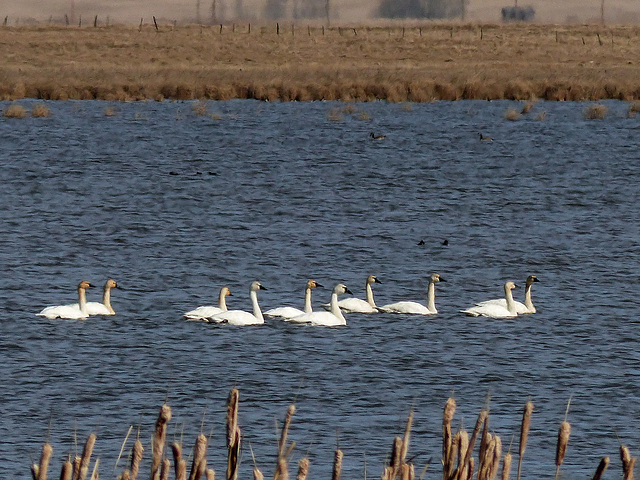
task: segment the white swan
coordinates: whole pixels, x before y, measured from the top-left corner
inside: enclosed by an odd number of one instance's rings
[[[108,279],[105,284],[103,288],[103,299],[102,303],[98,302],[87,302],[86,306],[87,308],[87,312],[90,316],[93,315],[115,315],[115,312],[111,305],[110,300],[110,292],[112,288],[118,288],[117,282],[112,279]],[[79,309],[79,304],[74,304],[68,306]]]
[[[250,294],[253,310],[253,314],[251,313],[239,310],[231,310],[217,314],[208,318],[208,321],[212,323],[226,323],[239,326],[250,325],[264,324],[264,319],[258,303],[257,294],[257,290],[267,290],[257,280],[251,283]]]
[[[375,303],[371,284],[376,283],[381,283],[375,275],[369,275],[366,281],[366,285],[365,289],[366,293],[366,301],[356,298],[346,298],[339,301],[338,305],[343,312],[348,313],[377,313],[378,311]],[[330,310],[331,306],[330,304],[324,304],[321,306],[327,310]]]
[[[539,282],[538,278],[534,275],[529,275],[526,280],[525,287],[525,300],[524,304],[515,300],[514,302],[516,309],[516,313],[520,315],[523,314],[531,314],[536,313],[536,309],[532,302],[531,295],[531,287],[534,282]],[[479,306],[494,304],[500,305],[505,308],[507,307],[507,302],[505,298],[497,299],[484,301],[477,304]]]
[[[272,317],[278,317],[288,319],[308,313],[312,313],[311,293],[311,289],[324,287],[312,279],[307,281],[305,289],[305,302],[304,311],[293,307],[278,307],[264,312],[264,315]]]
[[[346,293],[351,294],[353,293],[343,284],[337,284],[334,288],[332,293],[330,305],[331,305],[331,312],[314,312],[308,313],[286,320],[293,323],[308,323],[319,326],[342,326],[346,325],[346,320],[338,304],[338,295]]]
[[[87,310],[86,293],[86,289],[92,286],[88,281],[84,280],[79,283],[77,290],[78,294],[78,304],[74,305],[68,305],[52,306],[44,308],[41,312],[35,315],[46,317],[50,319],[60,318],[67,319],[84,319],[88,318],[89,314]]]
[[[203,320],[205,321],[210,317],[228,310],[226,303],[226,296],[232,296],[230,289],[226,286],[224,286],[220,289],[218,302],[218,306],[200,306],[182,315],[189,320]]]
[[[386,313],[415,314],[420,315],[432,315],[437,313],[437,310],[435,306],[435,284],[439,282],[445,282],[446,280],[437,273],[433,273],[430,277],[427,294],[427,305],[426,307],[418,302],[404,301],[386,305],[378,308],[379,311]]]
[[[507,281],[504,286],[505,298],[505,306],[499,304],[490,302],[486,304],[478,304],[465,310],[460,311],[470,316],[481,316],[495,318],[508,318],[517,316],[516,306],[512,296],[512,289],[519,288],[513,281]]]

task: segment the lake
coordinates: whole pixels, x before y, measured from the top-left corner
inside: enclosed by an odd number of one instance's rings
[[[289,403],[297,406],[289,438],[296,443],[291,459],[292,476],[299,458],[310,456],[310,478],[330,478],[334,448],[344,450],[343,479],[378,478],[412,407],[416,411],[410,452],[418,474],[430,462],[425,478],[440,478],[442,408],[450,395],[458,401],[453,427],[472,430],[479,410],[489,401],[492,428],[516,462],[522,409],[529,399],[536,404],[523,468],[524,478],[553,478],[557,430],[567,411],[573,429],[563,469],[565,478],[590,478],[603,455],[611,456],[610,470],[620,473],[619,440],[637,454],[640,434],[635,421],[640,414],[639,294],[640,230],[640,119],[628,116],[628,102],[605,102],[609,112],[603,120],[586,120],[587,103],[539,103],[515,121],[504,119],[508,109],[522,110],[522,102],[459,101],[418,104],[313,102],[269,103],[239,100],[201,105],[190,102],[49,102],[49,118],[0,118],[1,263],[0,294],[0,414],[0,478],[30,478],[29,468],[47,438],[55,448],[50,475],[95,431],[102,478],[113,478],[125,468],[126,452],[114,474],[114,465],[130,424],[140,434],[148,461],[154,422],[165,398],[173,410],[168,440],[183,440],[186,456],[200,431],[211,437],[207,460],[222,479],[226,465],[225,401],[232,386],[240,389],[240,423],[244,436],[240,478],[251,478],[251,450],[265,475],[273,474],[278,430]],[[230,286],[229,308],[249,310],[249,284],[258,279],[268,290],[258,293],[262,309],[286,305],[302,307],[305,282],[312,277],[326,287],[313,292],[314,308],[329,301],[332,286],[342,281],[361,299],[369,273],[381,279],[373,288],[378,306],[405,299],[424,302],[428,276],[437,271],[447,281],[436,286],[437,315],[348,314],[346,328],[321,328],[268,319],[264,326],[238,327],[184,321],[181,314],[202,304],[216,304],[219,287]],[[539,276],[532,297],[539,313],[510,319],[470,318],[459,312],[479,301],[501,297],[507,279],[522,285],[529,273]],[[76,285],[85,278],[94,284],[88,300],[98,301],[108,276],[122,287],[111,295],[117,315],[78,321],[36,317],[42,307],[77,302]],[[36,101],[20,101],[29,110]],[[370,132],[387,137],[372,141]],[[479,133],[494,139],[480,142]],[[522,302],[523,288],[514,294]]]

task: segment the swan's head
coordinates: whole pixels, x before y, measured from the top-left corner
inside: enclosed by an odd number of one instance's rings
[[[534,275],[529,275],[526,280],[526,285],[528,286],[535,282],[539,282],[538,278]]]
[[[316,281],[312,279],[311,279],[307,281],[306,288],[309,289],[319,288],[323,288],[323,285],[320,284]]]
[[[512,281],[507,281],[505,284],[504,289],[505,287],[505,291],[510,291],[514,289],[521,288]]]
[[[112,279],[108,279],[105,284],[104,286],[104,290],[108,290],[112,288],[118,288],[117,282],[116,281]]]
[[[223,286],[220,291],[220,294],[224,297],[228,296],[232,296],[232,294],[230,290],[227,286]]]
[[[383,283],[379,281],[375,275],[369,275],[367,279],[367,284],[370,284],[368,285],[375,283]]]
[[[89,281],[84,280],[80,282],[78,286],[78,290],[85,290],[88,288],[92,287],[92,286]]]
[[[348,294],[352,294],[352,293],[345,284],[337,284],[334,288],[333,292],[339,294],[343,294],[347,293]]]
[[[430,283],[446,282],[445,278],[441,277],[439,274],[435,273],[433,273],[430,277]]]
[[[250,290],[252,292],[256,292],[259,290],[267,290],[266,287],[262,286],[260,282],[256,281],[255,281],[253,282],[252,282]]]

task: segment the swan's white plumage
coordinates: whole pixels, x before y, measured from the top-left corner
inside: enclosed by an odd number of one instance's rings
[[[289,319],[308,313],[312,312],[311,294],[311,290],[322,286],[314,280],[308,280],[305,289],[305,302],[304,311],[293,307],[280,307],[268,310],[264,312],[264,315],[272,317],[277,317],[285,319]]]
[[[95,315],[115,315],[115,312],[111,305],[110,300],[110,294],[112,288],[118,288],[117,282],[112,279],[108,279],[105,283],[103,290],[103,299],[102,303],[98,302],[87,302],[86,306],[87,312],[90,316]],[[74,308],[79,308],[79,304],[75,304],[69,305]]]
[[[524,303],[513,300],[516,308],[516,313],[519,315],[536,313],[536,309],[532,302],[531,291],[532,284],[539,281],[535,275],[528,275],[525,286],[525,301]],[[499,298],[501,299],[496,299],[484,301],[477,304],[479,306],[494,304],[507,308],[507,303],[506,298]]]
[[[517,312],[516,305],[513,299],[512,290],[519,287],[512,281],[507,281],[504,286],[505,298],[505,304],[495,303],[490,301],[483,304],[481,303],[462,311],[461,312],[471,316],[481,316],[493,318],[511,318],[517,316]]]
[[[341,310],[346,313],[377,313],[378,311],[377,306],[376,306],[371,285],[374,283],[381,283],[374,274],[367,277],[365,290],[366,294],[366,301],[358,298],[346,298],[339,301],[338,305]],[[327,310],[330,310],[331,306],[330,304],[325,304],[321,306]]]
[[[427,292],[427,306],[424,305],[417,302],[407,301],[403,301],[378,307],[378,310],[385,313],[409,314],[420,315],[432,315],[437,313],[437,310],[435,306],[435,284],[439,282],[445,282],[446,280],[436,273],[435,273],[430,276],[428,289]]]
[[[264,324],[264,319],[258,303],[257,294],[258,290],[267,290],[259,282],[255,281],[251,283],[250,292],[250,296],[254,313],[251,313],[239,310],[230,310],[220,313],[208,318],[208,321],[212,323],[225,323],[240,326]]]
[[[184,314],[184,317],[189,320],[201,320],[206,321],[208,318],[228,310],[226,303],[226,296],[232,295],[228,286],[224,286],[220,289],[218,302],[218,306],[201,306]]]
[[[351,291],[343,284],[337,284],[334,288],[332,293],[330,305],[331,305],[331,312],[313,312],[305,314],[286,320],[293,323],[307,323],[318,326],[342,326],[346,325],[346,320],[338,304],[338,295],[346,293],[351,294]]]
[[[87,310],[86,293],[86,289],[91,287],[91,284],[87,281],[82,280],[79,284],[77,289],[78,295],[78,304],[74,305],[63,305],[46,307],[36,315],[45,317],[51,319],[59,318],[68,319],[85,319],[89,317]]]

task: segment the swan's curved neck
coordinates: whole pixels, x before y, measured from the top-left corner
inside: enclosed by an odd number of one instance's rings
[[[305,297],[304,312],[307,313],[311,313],[312,311],[311,296],[311,288],[307,287],[305,290]]]
[[[505,297],[507,305],[507,309],[510,313],[514,314],[517,313],[516,310],[515,302],[514,302],[512,294],[511,289],[505,287]]]
[[[83,288],[78,288],[79,309],[83,314],[87,314],[87,312],[86,290]]]
[[[427,295],[427,306],[428,310],[434,313],[438,313],[437,312],[435,305],[435,283],[431,281],[429,283]]]
[[[110,294],[111,288],[107,287],[104,288],[103,297],[103,302],[104,306],[108,309],[110,313],[115,314],[115,312],[112,307],[110,301]]]
[[[250,296],[253,308],[253,315],[261,321],[264,322],[264,318],[261,311],[260,307],[258,303],[257,292],[252,290],[250,293]]]
[[[525,288],[525,301],[524,303],[526,307],[530,312],[534,313],[537,311],[536,310],[532,302],[531,293],[531,289],[532,285],[528,284]]]
[[[330,308],[331,313],[342,321],[346,323],[346,321],[338,304],[338,293],[334,292],[332,294],[330,305],[331,303],[331,310]]]
[[[366,284],[366,300],[369,305],[374,308],[377,308],[374,299],[374,297],[371,285],[368,281]]]
[[[221,291],[219,295],[219,299],[218,306],[222,311],[227,311],[226,300],[226,292],[222,291]]]

